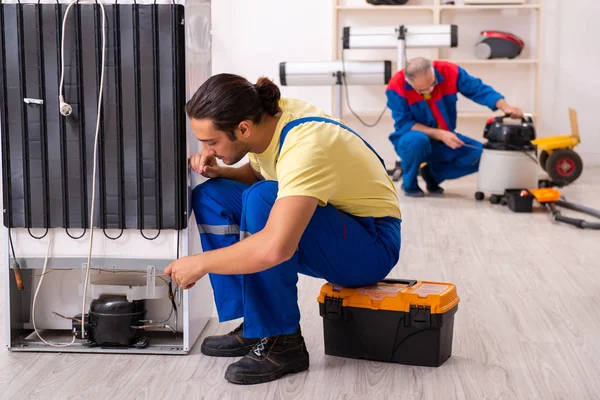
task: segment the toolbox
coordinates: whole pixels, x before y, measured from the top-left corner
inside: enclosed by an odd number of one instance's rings
[[[441,365],[451,356],[452,350],[454,317],[459,301],[455,285],[450,283],[409,280],[394,280],[388,279],[371,286],[349,288],[327,283],[322,286],[318,299],[321,316],[323,320],[325,354],[334,356],[397,363],[401,364],[436,367]]]
[[[534,197],[530,191],[526,189],[505,189],[505,196],[509,209],[514,212],[526,212],[531,213],[533,210],[533,201]]]

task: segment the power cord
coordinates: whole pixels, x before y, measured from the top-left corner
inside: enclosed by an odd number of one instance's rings
[[[90,217],[90,242],[86,270],[86,276],[83,289],[82,312],[81,337],[85,339],[85,314],[87,290],[89,281],[93,243],[94,227],[93,220],[95,208],[96,188],[97,160],[98,136],[99,138],[101,112],[103,91],[105,62],[106,44],[106,15],[104,7],[101,1],[97,1],[101,8],[102,12],[102,50],[101,73],[99,93],[98,104],[96,128],[94,143],[93,168],[92,179],[92,189]]]
[[[105,60],[106,46],[106,13],[102,1],[98,0],[94,0],[95,3],[99,4],[102,12],[102,51],[101,72],[98,103],[97,118],[94,142],[92,185],[92,189],[90,217],[90,237],[85,278],[83,289],[81,335],[82,339],[86,337],[85,328],[85,316],[87,289],[90,275],[91,261],[93,245],[94,227],[93,221],[94,217],[96,192],[97,156],[98,140],[100,128],[101,111],[104,81]],[[72,6],[80,2],[77,0],[73,0],[66,9],[63,20],[61,46],[61,77],[59,90],[60,112],[65,117],[71,116],[72,108],[69,104],[65,102],[63,93],[64,81],[64,72],[65,68],[64,55],[65,33],[66,23],[69,11]]]
[[[344,87],[346,102],[347,105],[352,114],[366,127],[373,127],[379,124],[383,116],[387,110],[387,103],[384,108],[380,114],[374,124],[369,124],[363,121],[352,108],[350,104],[348,86],[346,80],[345,64],[344,51],[342,51],[342,79]]]
[[[64,83],[65,62],[64,57],[65,37],[66,23],[69,12],[72,6],[78,2],[77,0],[72,0],[65,12],[63,19],[62,27],[61,50],[61,75],[59,89],[59,104],[60,102],[59,110],[61,114],[66,117],[70,116],[73,112],[71,105],[65,102],[64,97],[63,91]]]
[[[36,334],[44,344],[54,347],[61,348],[70,346],[75,343],[76,335],[74,334],[71,342],[67,344],[62,344],[52,343],[44,339],[39,332],[36,325],[35,318],[35,310],[37,301],[37,297],[43,281],[46,271],[49,258],[50,251],[52,244],[54,235],[52,230],[50,232],[50,236],[48,242],[47,249],[42,272],[39,283],[36,288],[33,300],[32,309],[32,323]]]
[[[533,149],[523,149],[523,147],[510,144],[507,143],[503,145],[509,148],[512,148],[513,150],[522,152],[528,157],[535,163],[537,164],[538,162],[538,160],[530,154],[529,153],[535,150]]]

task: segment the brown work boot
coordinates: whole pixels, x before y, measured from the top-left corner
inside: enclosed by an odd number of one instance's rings
[[[206,337],[202,343],[201,348],[202,353],[209,356],[222,357],[241,357],[246,355],[261,339],[255,338],[250,339],[243,337],[243,322],[237,328],[225,335],[218,335]]]
[[[304,371],[309,368],[309,354],[299,328],[296,333],[267,338],[263,338],[245,357],[229,366],[225,374],[225,379],[232,383],[241,384],[254,384],[263,383],[275,380],[286,374]]]

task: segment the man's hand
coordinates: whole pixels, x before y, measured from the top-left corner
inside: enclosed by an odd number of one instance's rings
[[[265,228],[230,246],[204,252],[197,255],[176,260],[165,269],[165,274],[171,277],[184,288],[189,288],[196,281],[209,273],[224,275],[239,274],[250,274],[260,272],[289,260],[297,250],[300,240],[318,205],[318,199],[307,196],[289,196],[277,200],[271,211]]]
[[[180,288],[184,289],[189,289],[195,285],[196,281],[200,280],[205,274],[202,268],[202,253],[197,255],[184,257],[174,261],[168,265],[164,271],[165,275],[173,279]]]
[[[510,115],[511,118],[516,119],[522,118],[524,114],[522,110],[518,107],[506,106],[508,107],[503,108],[502,110],[505,114]]]
[[[216,159],[213,155],[208,154],[204,152],[200,152],[195,154],[190,157],[189,162],[190,167],[196,172],[207,178],[217,178],[222,176],[222,167],[219,166]]]
[[[453,149],[461,148],[464,144],[464,142],[460,139],[458,137],[455,133],[448,131],[441,131],[441,133],[439,134],[437,139]]]
[[[496,107],[501,110],[507,115],[514,119],[522,118],[524,114],[522,110],[518,107],[514,107],[509,105],[503,98],[500,98],[496,104]]]

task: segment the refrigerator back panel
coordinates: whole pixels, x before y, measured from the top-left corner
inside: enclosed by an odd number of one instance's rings
[[[0,4],[0,114],[4,223],[8,227],[35,228],[89,228],[94,145],[102,60],[102,13],[98,3],[78,3],[70,9],[63,32],[63,21],[68,4],[6,4]],[[185,105],[186,89],[184,5],[174,4],[106,4],[106,41],[101,122],[99,136],[94,226],[109,229],[182,229],[186,227],[187,178]],[[59,113],[59,83],[64,68],[64,100],[72,106],[72,114],[66,117]],[[64,65],[60,59],[64,45]]]

